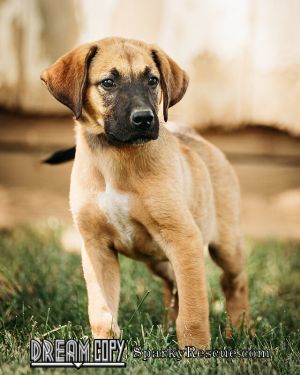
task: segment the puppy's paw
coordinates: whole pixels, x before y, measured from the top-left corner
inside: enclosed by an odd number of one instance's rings
[[[210,349],[210,337],[209,326],[205,327],[205,324],[201,324],[200,322],[187,321],[183,322],[179,319],[177,319],[176,324],[177,335],[179,346],[182,350],[185,346],[194,346],[198,348],[205,349]]]
[[[237,332],[252,336],[250,337],[254,337],[256,335],[255,332],[255,324],[250,319],[249,313],[244,311],[242,314],[238,315],[238,317],[234,325],[233,323],[230,315],[227,316],[225,329],[224,331],[224,335],[226,339],[232,339],[233,337],[233,332],[237,333]]]
[[[95,339],[104,339],[119,338],[121,335],[121,331],[118,325],[114,320],[111,314],[109,313],[102,313],[100,317],[97,321],[93,322],[91,322],[91,328],[94,340]]]

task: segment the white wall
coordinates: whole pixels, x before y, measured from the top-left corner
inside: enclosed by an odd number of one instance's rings
[[[68,111],[50,96],[39,80],[40,72],[62,54],[79,43],[113,35],[127,36],[159,44],[180,63],[186,68],[190,75],[191,83],[185,99],[173,110],[173,116],[198,126],[209,123],[235,126],[241,123],[253,123],[280,126],[300,134],[300,34],[300,0],[151,0],[0,0],[0,105],[10,108],[18,108],[28,112],[60,113]]]

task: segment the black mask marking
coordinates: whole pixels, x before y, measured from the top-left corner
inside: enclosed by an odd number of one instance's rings
[[[159,120],[157,114],[158,109],[157,90],[150,87],[143,80],[137,80],[134,82],[128,82],[121,85],[115,90],[112,92],[106,92],[103,96],[104,104],[108,109],[107,114],[104,118],[104,127],[106,135],[110,143],[117,144],[138,144],[147,142],[158,138],[159,130]],[[133,124],[131,120],[131,116],[134,110],[151,110],[154,116],[150,126],[147,128],[138,127]]]

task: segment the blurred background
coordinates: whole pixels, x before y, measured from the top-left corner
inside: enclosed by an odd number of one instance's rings
[[[242,225],[246,235],[255,238],[300,239],[300,28],[299,24],[300,4],[298,0],[116,0],[0,0],[0,228],[10,228],[20,223],[57,222],[67,226],[72,224],[68,204],[69,179],[72,163],[56,166],[41,165],[40,160],[57,150],[74,145],[72,115],[68,109],[53,99],[39,79],[40,73],[60,56],[79,44],[113,35],[134,38],[158,44],[182,66],[186,69],[190,77],[190,86],[184,99],[170,111],[170,120],[192,126],[201,134],[222,149],[232,163],[240,179],[242,198]]]

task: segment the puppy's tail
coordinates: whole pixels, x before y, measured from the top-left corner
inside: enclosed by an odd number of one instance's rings
[[[48,158],[42,161],[43,162],[41,163],[54,165],[59,164],[73,160],[75,158],[76,148],[74,145],[72,148],[67,149],[58,151],[54,153]]]

